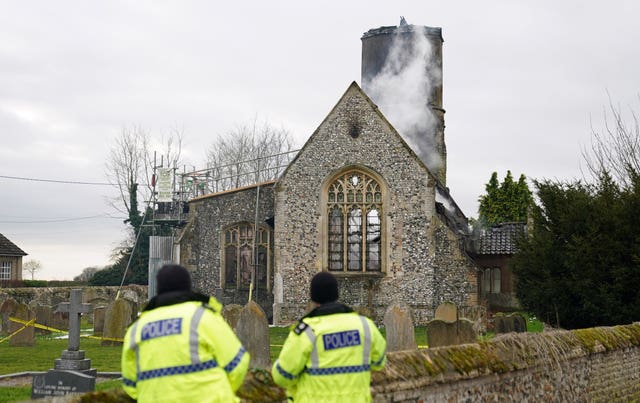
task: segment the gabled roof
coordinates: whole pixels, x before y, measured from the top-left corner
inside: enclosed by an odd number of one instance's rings
[[[522,222],[511,222],[509,223],[502,223],[491,227],[483,231],[477,241],[476,253],[479,255],[511,255],[517,253],[517,240],[526,233],[526,223]]]
[[[7,238],[4,235],[0,234],[0,256],[23,256],[28,255],[16,245]]]
[[[278,181],[285,177],[289,169],[311,144],[319,131],[331,117],[341,104],[343,104],[349,95],[354,92],[360,95],[369,105],[372,109],[379,117],[390,129],[393,134],[402,142],[406,149],[413,157],[425,170],[434,181],[438,181],[437,177],[433,174],[419,156],[415,152],[393,125],[387,119],[377,106],[355,81],[353,81],[331,110],[301,148],[296,156],[292,160],[282,173]]]

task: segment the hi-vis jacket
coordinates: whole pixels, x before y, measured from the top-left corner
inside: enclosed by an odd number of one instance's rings
[[[274,381],[279,385],[287,389],[288,396],[297,402],[371,402],[370,383],[370,370],[379,370],[384,366],[386,358],[385,354],[386,342],[375,325],[369,318],[359,315],[344,305],[337,303],[323,304],[303,318],[287,337],[278,359],[273,365],[272,374]]]
[[[216,299],[193,293],[169,293],[161,294],[150,301],[149,306],[129,328],[124,339],[121,363],[124,389],[128,395],[140,402],[238,402],[234,392],[241,386],[249,364],[249,356],[232,330],[220,314],[221,306]]]

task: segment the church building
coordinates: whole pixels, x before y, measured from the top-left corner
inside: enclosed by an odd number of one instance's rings
[[[432,318],[439,303],[450,301],[463,308],[478,306],[477,287],[478,267],[466,252],[469,235],[467,220],[450,195],[446,183],[446,150],[444,138],[444,110],[442,106],[442,37],[440,28],[409,25],[402,19],[400,26],[375,28],[362,35],[362,87],[352,82],[277,180],[197,197],[189,201],[189,220],[178,236],[180,263],[192,271],[195,287],[218,297],[223,304],[246,304],[250,298],[258,302],[275,324],[287,324],[298,320],[308,308],[310,278],[319,271],[329,271],[337,277],[340,285],[341,301],[381,322],[387,308],[393,304],[403,304],[412,308],[415,324],[423,324]]]

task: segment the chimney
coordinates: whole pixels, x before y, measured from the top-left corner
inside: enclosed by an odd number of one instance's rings
[[[362,55],[361,78],[362,88],[375,103],[439,181],[446,187],[446,147],[444,139],[444,115],[445,111],[442,107],[442,40],[441,28],[410,25],[402,18],[399,26],[388,26],[370,30],[362,35]]]

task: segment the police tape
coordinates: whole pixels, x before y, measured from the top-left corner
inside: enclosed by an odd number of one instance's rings
[[[10,339],[17,334],[29,326],[33,326],[35,319],[33,319],[27,322],[22,321],[20,322],[23,322],[23,326],[12,333],[6,337],[0,340],[0,343]],[[14,319],[16,318],[8,318],[13,321],[15,321]]]
[[[29,326],[53,332],[62,333],[68,334],[68,331],[62,330],[47,326],[41,324],[35,323],[35,319],[28,321],[12,317],[9,317],[9,320],[18,323],[23,324],[22,327],[6,337],[0,340],[0,344],[1,343],[11,338]],[[81,333],[80,337],[101,340],[119,342],[123,342],[124,340],[120,338],[115,338],[99,336],[87,335],[82,335]]]

